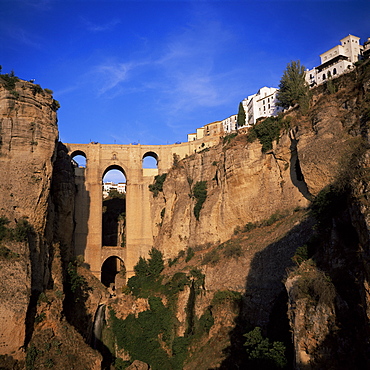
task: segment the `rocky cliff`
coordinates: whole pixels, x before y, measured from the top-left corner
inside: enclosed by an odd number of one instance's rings
[[[167,257],[174,258],[179,251],[191,248],[196,251],[197,263],[205,274],[205,287],[208,294],[227,289],[242,292],[244,299],[234,329],[230,332],[231,354],[224,358],[220,368],[237,368],[247,361],[241,333],[247,332],[247,328],[261,327],[264,334],[281,341],[290,342],[289,326],[281,326],[284,319],[289,316],[293,347],[286,346],[287,355],[296,368],[365,368],[369,366],[368,349],[369,327],[367,322],[369,313],[368,268],[369,249],[368,226],[368,166],[370,79],[369,65],[365,63],[361,68],[312,91],[311,106],[308,112],[303,112],[297,107],[287,112],[278,140],[274,141],[272,149],[264,152],[258,140],[251,140],[250,133],[227,137],[217,146],[179,162],[168,174],[163,185],[163,192],[153,198],[152,211],[157,230],[155,244]],[[194,210],[197,200],[194,194],[194,184],[206,181],[207,194],[197,220]],[[209,303],[198,298],[199,317]],[[191,271],[191,262],[182,266],[180,271]],[[189,359],[189,369],[200,366]]]
[[[66,279],[66,262],[70,260],[72,250],[74,194],[75,190],[73,169],[66,151],[58,141],[58,133],[56,113],[59,104],[53,99],[51,90],[44,90],[38,85],[23,81],[14,76],[0,75],[0,166],[2,175],[0,180],[1,236],[0,274],[1,278],[0,313],[0,362],[3,368],[24,367],[30,368],[51,365],[53,361],[49,355],[53,351],[65,358],[66,352],[81,359],[76,360],[70,359],[63,362],[66,368],[75,362],[77,367],[83,366],[93,369],[96,363],[100,368],[100,356],[91,349],[68,323],[62,313],[63,309],[64,287]],[[81,356],[79,351],[84,351],[84,345],[86,353],[93,352],[87,356]]]
[[[1,285],[0,359],[4,368],[109,368],[112,364],[121,369],[135,360],[145,361],[154,369],[236,369],[240,368],[359,369],[369,368],[369,203],[368,199],[370,68],[367,62],[354,71],[313,90],[308,112],[295,107],[276,119],[258,122],[260,126],[278,128],[278,135],[268,139],[270,146],[265,147],[267,138],[256,135],[253,128],[222,138],[219,144],[174,163],[159,191],[150,198],[155,242],[149,260],[141,260],[136,269],[136,274],[115,297],[83,266],[83,261],[73,261],[73,220],[75,189],[73,168],[63,144],[57,142],[56,109],[58,105],[47,91],[35,85],[5,76],[0,78],[1,169],[0,194],[1,277],[6,284]]]

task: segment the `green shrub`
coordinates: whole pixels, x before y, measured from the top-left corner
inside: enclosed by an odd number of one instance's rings
[[[204,287],[205,279],[205,274],[203,274],[201,270],[196,268],[194,268],[190,271],[190,275],[194,278],[194,286],[197,288]]]
[[[286,214],[283,214],[279,212],[275,212],[277,213],[272,214],[268,219],[264,220],[260,223],[260,226],[270,226],[277,222],[278,221],[286,217]]]
[[[214,324],[214,320],[211,309],[208,307],[199,319],[196,325],[198,335],[207,334],[208,334],[210,330]]]
[[[11,90],[10,93],[17,99],[18,99],[20,95],[19,92],[15,91],[16,90]]]
[[[230,142],[233,138],[237,136],[237,133],[231,133],[227,135],[223,138],[223,144],[227,144],[230,143]]]
[[[220,291],[216,291],[213,297],[211,302],[211,306],[216,306],[224,303],[227,301],[237,302],[237,303],[241,302],[242,297],[241,293],[235,291],[227,290],[218,290]]]
[[[188,249],[187,247],[186,253],[185,262],[189,262],[193,257],[195,253],[194,254],[194,250],[190,247]]]
[[[69,262],[67,269],[68,276],[71,290],[75,294],[78,290],[83,291],[87,288],[87,283],[84,277],[78,274],[77,269],[77,267],[71,262]]]
[[[137,317],[132,314],[128,315],[125,320],[118,319],[113,310],[109,311],[112,323],[112,327],[116,340],[119,349],[124,348],[130,355],[131,359],[136,359],[150,364],[153,370],[159,369],[171,370],[171,365],[169,356],[162,348],[159,341],[160,336],[166,342],[170,339],[171,335],[172,322],[172,318],[170,310],[164,306],[160,298],[152,296],[149,300],[150,309],[139,313]]]
[[[149,274],[155,279],[157,279],[164,268],[164,263],[163,256],[162,252],[157,249],[153,247],[149,252],[148,266],[149,270]]]
[[[272,145],[273,141],[278,141],[282,127],[284,127],[287,122],[283,121],[280,117],[268,117],[261,122],[256,124],[249,130],[247,138],[247,142],[253,142],[257,137],[260,142],[262,146],[262,152],[266,152],[272,149]]]
[[[243,254],[241,246],[239,240],[229,240],[223,244],[223,255],[227,258],[239,258]]]
[[[191,341],[191,338],[187,337],[176,337],[173,342],[172,347],[172,354],[171,363],[174,370],[182,370],[184,361],[185,361],[188,354],[188,347]]]
[[[11,251],[11,250],[6,247],[2,245],[0,245],[0,258],[7,259],[9,260],[10,259],[18,258],[19,256],[19,254]]]
[[[255,223],[249,222],[246,224],[245,225],[243,229],[243,232],[248,232],[258,227],[259,226]]]
[[[164,268],[163,253],[153,247],[149,252],[149,258],[147,261],[144,257],[140,257],[138,263],[134,267],[135,276],[128,279],[127,285],[135,296],[146,297],[150,295],[152,291],[156,290],[160,290],[161,284],[159,280],[160,274]]]
[[[44,94],[44,90],[42,88],[39,84],[34,84],[33,83],[32,88],[33,95],[40,94],[44,95],[42,94]]]
[[[45,319],[46,315],[44,312],[42,314],[41,312],[38,316],[37,314],[35,318],[35,323],[40,323]]]
[[[287,363],[285,355],[285,347],[283,343],[278,341],[270,342],[268,338],[263,338],[260,327],[255,327],[253,330],[245,334],[246,342],[244,343],[249,361],[247,366],[252,366],[270,369],[280,369],[285,367]]]
[[[156,197],[159,193],[163,191],[163,185],[165,180],[167,176],[167,173],[162,173],[164,174],[155,176],[154,180],[154,184],[151,184],[149,185],[149,189],[152,193],[153,191],[153,196]]]
[[[53,99],[52,108],[55,112],[56,111],[60,108],[60,104],[57,100]]]
[[[129,365],[130,367],[131,362],[129,361],[125,361],[120,358],[116,358],[114,362],[114,368],[117,370],[125,370]]]
[[[296,251],[294,256],[292,258],[293,262],[297,263],[297,265],[303,264],[301,263],[305,261],[309,258],[308,250],[308,246],[309,245],[305,244],[302,246],[298,247]]]
[[[0,241],[7,237],[9,235],[9,231],[7,227],[7,226],[9,223],[10,222],[7,217],[3,216],[0,216]]]
[[[26,355],[26,368],[27,370],[31,370],[35,369],[35,362],[39,352],[35,346],[33,345],[31,345],[31,346],[27,348]]]
[[[29,235],[33,230],[32,226],[29,223],[26,219],[22,218],[20,219],[19,219],[13,231],[12,236],[14,240],[18,242],[22,242],[27,240]]]
[[[185,286],[190,284],[190,282],[186,274],[182,272],[176,272],[173,276],[172,278],[167,284],[168,289],[170,290],[172,294],[176,293],[183,290]]]
[[[1,75],[0,77],[3,81],[4,88],[10,91],[14,90],[17,82],[19,81],[19,78],[13,75],[15,74],[11,73],[10,75],[8,74]]]
[[[194,214],[197,220],[199,220],[200,212],[205,201],[207,197],[207,182],[205,181],[199,181],[194,185],[192,195],[196,200],[196,203],[194,207]]]
[[[313,201],[310,208],[310,214],[318,221],[320,226],[325,227],[330,221],[333,216],[339,212],[342,208],[346,206],[346,191],[339,190],[336,186],[330,185],[321,190],[318,194]]]
[[[293,289],[293,294],[296,300],[304,298],[308,298],[311,303],[315,305],[320,304],[318,303],[329,305],[327,306],[333,305],[336,295],[336,291],[334,286],[331,281],[330,277],[323,272],[316,269],[317,270],[312,270],[301,275],[297,280]]]
[[[140,256],[139,259],[139,260],[135,266],[134,267],[134,271],[136,276],[139,277],[145,277],[149,276],[149,267],[148,263],[146,259]]]
[[[214,265],[218,263],[220,259],[218,252],[214,249],[204,255],[204,256],[201,263],[202,265],[206,265],[211,264],[209,265]]]

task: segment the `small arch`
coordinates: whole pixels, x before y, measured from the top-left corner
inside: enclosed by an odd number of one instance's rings
[[[335,67],[333,70],[333,75],[336,75],[337,73],[337,71]]]
[[[150,168],[154,169],[158,168],[158,156],[155,152],[149,151],[151,152],[147,152],[143,155],[142,162],[142,168]]]
[[[109,256],[103,263],[101,269],[101,281],[106,287],[110,287],[113,292],[120,286],[124,284],[126,276],[126,269],[124,263],[122,259],[116,256]]]
[[[79,150],[75,150],[75,151],[71,153],[70,157],[75,168],[76,167],[81,167],[85,168],[87,163],[87,159],[86,155],[83,151]]]
[[[322,79],[325,80],[326,79],[326,75],[324,74],[323,73]]]

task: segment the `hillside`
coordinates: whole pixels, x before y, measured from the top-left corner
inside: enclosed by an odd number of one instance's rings
[[[150,198],[155,243],[149,257],[137,261],[136,274],[115,297],[91,274],[82,261],[73,257],[74,198],[76,190],[72,165],[63,144],[57,142],[56,104],[50,92],[18,79],[10,86],[6,78],[0,79],[1,170],[0,192],[1,278],[8,283],[2,285],[0,321],[4,329],[1,334],[0,359],[2,368],[40,368],[73,369],[125,368],[136,359],[148,364],[154,369],[237,369],[241,368],[362,369],[369,367],[369,220],[368,190],[370,99],[370,64],[365,63],[354,71],[312,90],[311,107],[304,113],[297,105],[280,117],[259,122],[260,132],[253,128],[222,138],[218,145],[175,162],[158,193]]]

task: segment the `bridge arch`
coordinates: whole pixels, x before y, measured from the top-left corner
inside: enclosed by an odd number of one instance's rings
[[[127,175],[125,170],[121,165],[113,164],[107,166],[102,173],[102,180],[107,173],[108,172],[112,170],[117,170],[121,172],[123,172],[122,173],[126,179],[127,182]]]
[[[70,157],[76,167],[86,167],[87,163],[87,157],[85,153],[81,150],[74,150],[70,155]]]
[[[115,170],[121,174],[125,181],[120,181],[116,176],[108,182],[103,183],[102,212],[102,247],[119,247],[124,248],[126,245],[126,189],[127,180],[124,169],[118,165],[110,165],[104,170],[102,179],[104,182],[104,178],[110,171]]]
[[[112,289],[112,291],[115,291],[123,286],[125,282],[126,278],[126,268],[123,259],[118,256],[114,254],[106,258],[102,264],[101,269],[101,282],[107,287]]]
[[[146,151],[142,158],[142,167],[145,168],[158,168],[158,164],[159,158],[158,154],[153,151],[148,151],[147,153]]]

